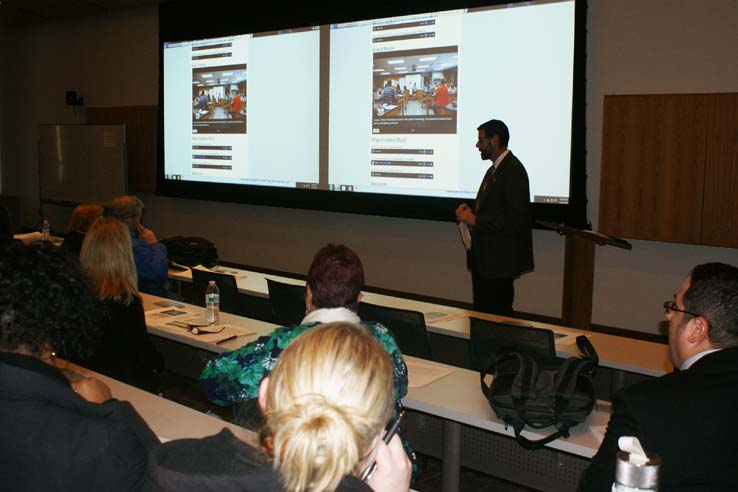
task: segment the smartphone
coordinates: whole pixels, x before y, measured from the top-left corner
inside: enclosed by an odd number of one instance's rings
[[[384,436],[383,440],[385,444],[389,444],[389,443],[398,431],[402,420],[406,412],[401,411],[398,416]],[[365,482],[370,479],[372,475],[376,468],[376,462],[374,462],[366,468],[362,475],[361,480]]]

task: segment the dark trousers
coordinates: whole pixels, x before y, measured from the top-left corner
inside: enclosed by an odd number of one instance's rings
[[[513,317],[514,286],[513,285],[514,278],[484,278],[472,270],[473,294],[474,311],[476,311]]]

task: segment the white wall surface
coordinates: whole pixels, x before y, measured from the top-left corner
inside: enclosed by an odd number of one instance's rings
[[[153,105],[158,103],[157,10],[142,9],[125,13],[46,25],[9,34],[0,47],[3,62],[0,67],[5,84],[0,103],[2,193],[22,196],[24,224],[32,224],[37,220],[36,135],[38,124],[84,122],[64,105],[64,90],[75,89],[85,98],[85,106]],[[167,198],[145,195],[147,224],[161,237],[176,235],[202,235],[214,241],[225,260],[304,274],[314,251],[328,241],[344,242],[356,250],[363,260],[369,285],[470,302],[471,288],[455,224]],[[738,65],[736,61],[738,0],[590,0],[588,19],[587,145],[590,215],[596,226],[598,198],[603,95],[609,94],[727,92],[738,91]],[[656,333],[662,316],[660,303],[670,297],[695,263],[717,260],[738,264],[738,250],[640,241],[633,241],[633,251],[598,247],[596,259],[593,323]],[[516,282],[516,310],[559,317],[562,294],[564,239],[552,232],[534,231],[536,270]]]

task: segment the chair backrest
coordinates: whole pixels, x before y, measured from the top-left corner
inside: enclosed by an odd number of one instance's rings
[[[359,316],[364,321],[372,321],[380,323],[390,330],[403,354],[425,359],[432,360],[432,355],[425,322],[424,315],[420,312],[375,305],[362,302],[359,306]]]
[[[489,321],[471,317],[470,322],[470,358],[472,369],[477,370],[482,370],[492,354],[505,350],[518,350],[544,362],[549,362],[556,357],[553,331],[551,330],[498,322]]]
[[[194,299],[196,304],[200,306],[205,306],[204,296],[210,280],[214,280],[220,291],[220,301],[219,310],[228,313],[242,315],[239,305],[236,278],[232,275],[213,272],[192,268],[192,273],[194,288]]]
[[[306,288],[304,286],[282,283],[267,278],[268,290],[274,318],[274,323],[283,326],[292,326],[300,323],[304,317],[306,312],[305,297]]]

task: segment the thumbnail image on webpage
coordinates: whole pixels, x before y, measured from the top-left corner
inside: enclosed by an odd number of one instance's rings
[[[192,134],[220,133],[233,134],[247,134],[247,73],[246,64],[238,65],[212,66],[192,69],[192,111],[193,115],[192,124]]]
[[[373,109],[372,130],[374,134],[455,134],[457,130],[457,96],[459,88],[458,71],[458,46],[446,46],[418,49],[383,52],[375,52],[373,56],[373,92],[372,97]]]

